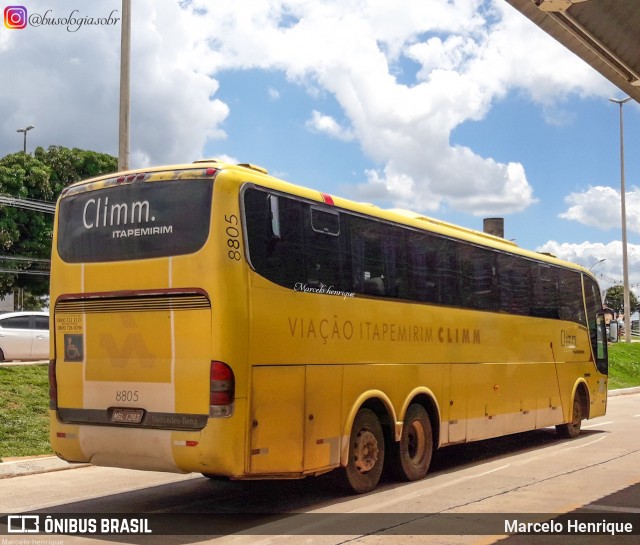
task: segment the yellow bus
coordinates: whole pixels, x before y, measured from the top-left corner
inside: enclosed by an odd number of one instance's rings
[[[131,171],[75,183],[64,190],[57,205],[51,267],[51,321],[50,406],[51,442],[56,454],[68,461],[146,470],[189,472],[234,479],[300,478],[336,470],[348,489],[361,493],[376,488],[384,467],[406,481],[425,477],[435,448],[551,426],[568,438],[578,435],[582,420],[605,414],[607,398],[607,349],[599,286],[588,270],[550,256],[520,249],[511,241],[400,210],[383,210],[277,180],[260,167],[205,161],[192,164]]]

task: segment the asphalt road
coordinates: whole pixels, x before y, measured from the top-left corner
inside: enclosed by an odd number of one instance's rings
[[[386,479],[375,492],[361,496],[344,496],[336,487],[331,475],[297,481],[226,482],[209,480],[198,475],[178,475],[93,467],[18,476],[0,480],[0,513],[87,516],[109,513],[141,514],[150,517],[154,526],[180,535],[62,537],[40,536],[49,545],[72,545],[79,543],[193,544],[197,543],[270,544],[422,544],[493,543],[503,540],[507,545],[538,543],[637,543],[638,535],[597,536],[573,535],[505,535],[506,521],[544,521],[547,517],[538,514],[588,513],[597,520],[628,522],[640,535],[640,394],[610,397],[607,416],[584,422],[582,434],[575,440],[558,439],[553,428],[444,449],[436,453],[430,474],[424,481],[402,484]],[[12,536],[7,545],[38,545],[35,536],[29,539]],[[232,536],[214,537],[206,534],[242,532]]]

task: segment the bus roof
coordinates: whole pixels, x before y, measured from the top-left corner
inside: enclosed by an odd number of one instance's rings
[[[289,193],[304,198],[355,212],[367,216],[377,217],[383,220],[443,235],[514,254],[555,265],[578,270],[595,279],[592,273],[586,268],[571,262],[562,260],[551,254],[532,251],[520,248],[515,242],[483,232],[426,216],[418,212],[401,209],[384,209],[369,203],[363,203],[335,196],[279,179],[269,175],[267,169],[260,166],[248,163],[235,164],[216,159],[204,159],[185,164],[166,165],[136,169],[103,175],[71,184],[68,188],[78,188],[85,185],[143,173],[155,178],[154,174],[191,170],[213,168],[220,172],[250,173],[253,179],[238,181],[257,183],[274,190]],[[67,192],[63,190],[62,197]],[[161,179],[167,179],[165,175]]]

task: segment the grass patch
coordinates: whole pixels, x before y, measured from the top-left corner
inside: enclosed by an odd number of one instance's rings
[[[49,441],[48,398],[48,365],[31,365],[27,366],[0,366],[0,457],[27,456],[53,453]]]
[[[609,388],[612,389],[632,387],[640,385],[640,343],[634,343],[618,342],[609,344]]]
[[[49,441],[48,398],[48,365],[16,366],[0,366],[0,457],[28,456],[53,453]],[[618,342],[609,345],[609,388],[614,389],[640,386],[640,343],[631,343]]]

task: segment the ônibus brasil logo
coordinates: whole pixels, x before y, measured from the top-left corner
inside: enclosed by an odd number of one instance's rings
[[[4,24],[7,29],[22,29],[26,27],[27,23],[27,9],[23,6],[7,6],[4,10]]]

